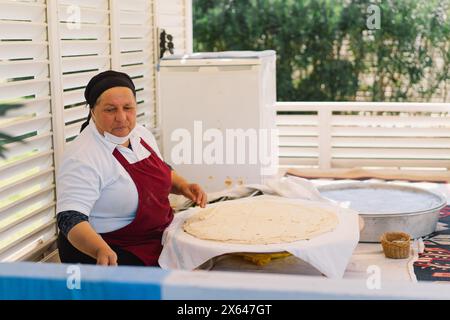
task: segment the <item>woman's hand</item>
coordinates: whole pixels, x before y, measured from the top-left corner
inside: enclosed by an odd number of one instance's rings
[[[88,255],[97,261],[97,264],[99,265],[118,266],[117,259],[118,261],[117,255],[111,248],[95,230],[91,226],[88,221],[83,221],[74,226],[69,232],[67,236],[68,239],[71,244],[80,251]]]
[[[207,200],[207,195],[203,190],[198,184],[185,184],[179,188],[180,193],[183,195],[187,198],[191,200],[202,208],[204,208],[206,204]]]
[[[191,200],[198,205],[203,208],[204,208],[207,202],[207,195],[201,187],[197,184],[191,184],[186,181],[183,177],[179,175],[174,171],[172,171],[172,188],[171,192],[173,193],[182,195]]]
[[[117,266],[117,255],[108,245],[107,247],[103,247],[98,249],[96,253],[96,255],[97,265],[110,266]]]

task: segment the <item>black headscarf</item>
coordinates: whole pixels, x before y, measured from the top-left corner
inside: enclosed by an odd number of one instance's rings
[[[105,91],[111,88],[116,87],[126,87],[130,88],[136,97],[136,92],[134,84],[131,78],[125,73],[109,70],[100,73],[94,76],[89,82],[85,89],[84,96],[89,107],[90,108],[87,120],[82,124],[80,132],[88,125],[91,118],[91,111],[95,104],[99,96]]]

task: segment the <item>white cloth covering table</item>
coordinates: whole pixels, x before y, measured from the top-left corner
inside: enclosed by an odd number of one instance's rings
[[[355,211],[341,207],[323,198],[309,181],[296,177],[284,177],[278,180],[273,180],[264,185],[247,185],[229,191],[228,195],[245,194],[254,190],[260,190],[265,194],[259,197],[268,197],[275,196],[284,197],[286,201],[290,201],[327,208],[332,208],[337,215],[339,220],[337,227],[333,231],[320,235],[309,240],[303,240],[289,243],[265,245],[250,245],[232,244],[198,239],[184,232],[183,227],[184,221],[199,208],[192,208],[176,214],[174,220],[163,235],[163,250],[159,259],[159,263],[162,268],[192,270],[213,258],[227,253],[240,252],[265,253],[270,252],[281,252],[286,251],[308,263],[329,278],[342,278],[355,248],[359,240],[359,228],[358,215]],[[232,201],[252,201],[251,197]],[[215,203],[207,206],[221,205],[219,203]]]

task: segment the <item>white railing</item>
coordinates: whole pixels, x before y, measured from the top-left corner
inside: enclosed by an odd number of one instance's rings
[[[280,167],[307,167],[323,169],[346,168],[365,168],[422,169],[450,170],[450,103],[383,103],[361,102],[277,102],[276,107],[278,113],[276,122],[279,130]]]

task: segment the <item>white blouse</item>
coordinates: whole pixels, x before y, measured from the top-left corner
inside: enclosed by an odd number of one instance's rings
[[[136,187],[130,176],[112,154],[115,146],[131,164],[147,157],[151,154],[140,142],[140,137],[162,158],[153,135],[149,130],[137,124],[130,139],[132,149],[111,143],[99,133],[94,123],[92,121],[68,147],[64,153],[61,165],[57,173],[56,183],[57,197],[57,213],[70,210],[78,211],[88,216],[90,224],[97,233],[104,233],[119,229],[131,223],[135,217],[138,204],[138,195]]]

